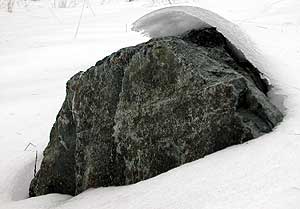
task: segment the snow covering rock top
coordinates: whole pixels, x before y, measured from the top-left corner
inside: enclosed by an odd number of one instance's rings
[[[255,45],[245,33],[236,25],[215,13],[211,11],[199,7],[189,6],[173,6],[171,7],[163,8],[152,12],[142,17],[133,23],[132,31],[141,32],[146,35],[154,38],[178,35],[182,34],[193,29],[198,29],[211,27],[215,27],[217,31],[223,34],[232,45],[232,49],[235,53],[235,57],[239,57],[240,60],[248,60],[264,74],[265,64],[262,58],[263,57],[255,47]]]

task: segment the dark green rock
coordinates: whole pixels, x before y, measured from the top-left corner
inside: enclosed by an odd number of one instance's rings
[[[56,122],[54,124],[50,134],[50,141],[44,152],[44,157],[39,171],[31,183],[29,194],[31,196],[36,196],[51,193],[61,193],[75,195],[75,162],[74,153],[76,145],[76,129],[72,111],[72,99],[77,88],[76,84],[81,73],[77,73],[67,84],[67,93],[66,98],[56,118]]]
[[[45,151],[40,171],[32,181],[30,188],[30,197],[55,192],[70,194],[77,194],[91,187],[131,184],[157,175],[178,166],[235,144],[239,144],[271,131],[274,126],[282,120],[282,115],[277,108],[270,103],[266,95],[268,88],[267,83],[261,78],[258,70],[246,60],[238,60],[234,55],[232,48],[227,40],[213,28],[196,31],[192,31],[179,37],[160,38],[132,47],[122,49],[98,62],[85,72],[78,73],[67,82],[67,96],[51,132],[50,141]]]

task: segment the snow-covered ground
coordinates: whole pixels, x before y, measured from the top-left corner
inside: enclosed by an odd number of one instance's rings
[[[228,0],[224,1],[216,0],[178,1],[177,5],[193,5],[207,9],[226,19],[225,23],[216,22],[225,30],[236,24],[238,33],[232,35],[233,39],[242,33],[246,34],[243,40],[240,44],[245,53],[269,78],[275,87],[271,93],[272,99],[286,114],[284,121],[271,133],[242,145],[231,147],[175,169],[154,178],[129,186],[92,189],[72,198],[66,195],[54,194],[27,199],[29,184],[33,174],[35,155],[34,149],[38,149],[39,161],[42,157],[42,151],[48,142],[50,130],[65,95],[65,83],[76,72],[86,69],[105,56],[120,48],[136,44],[149,39],[137,33],[130,31],[131,24],[140,17],[150,12],[167,6],[168,1],[139,1],[127,3],[115,1],[105,3],[91,1],[91,8],[85,8],[77,37],[74,38],[82,7],[59,9],[51,8],[47,1],[33,2],[26,8],[19,7],[11,14],[0,10],[0,168],[0,208],[7,209],[17,208],[28,209],[56,208],[63,209],[94,209],[98,208],[109,209],[190,209],[194,208],[223,209],[300,209],[300,49],[300,0]],[[176,24],[176,16],[168,15],[161,18],[164,25]],[[196,15],[185,9],[177,18],[188,15]],[[31,147],[24,151],[29,142],[37,146]]]

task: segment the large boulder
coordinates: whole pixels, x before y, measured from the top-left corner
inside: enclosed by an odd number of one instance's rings
[[[66,98],[51,131],[49,144],[45,150],[40,170],[32,181],[30,187],[30,197],[55,192],[75,195],[91,187],[131,184],[152,177],[188,162],[201,158],[206,155],[235,144],[239,144],[271,131],[274,126],[282,120],[282,115],[275,106],[270,103],[267,97],[268,85],[261,77],[259,71],[246,60],[236,59],[234,46],[212,27],[187,33],[179,37],[157,38],[136,46],[122,49],[98,62],[85,72],[79,72],[68,81]]]

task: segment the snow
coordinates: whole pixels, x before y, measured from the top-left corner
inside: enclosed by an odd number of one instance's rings
[[[257,67],[262,70],[265,62],[261,54],[256,50],[256,46],[251,40],[238,26],[223,18],[217,14],[207,10],[198,7],[188,6],[174,6],[160,9],[150,13],[139,19],[133,23],[133,30],[139,32],[140,32],[153,38],[155,38],[173,35],[174,36],[181,34],[193,29],[197,29],[211,27],[215,27],[220,32],[237,48],[242,51],[245,56]],[[244,57],[243,55],[239,55],[240,58]]]
[[[35,197],[31,199],[27,199],[22,201],[18,201],[10,202],[10,203],[3,206],[4,208],[13,209],[22,209],[26,208],[31,209],[45,209],[54,208],[59,205],[63,203],[69,199],[71,197],[67,195],[53,194],[48,194],[50,195],[46,195],[39,197]]]
[[[63,9],[51,8],[48,1],[33,2],[26,8],[19,7],[11,14],[0,10],[0,159],[0,209],[31,208],[74,209],[78,208],[91,209],[101,208],[108,209],[169,209],[191,209],[195,208],[224,209],[300,209],[300,112],[299,108],[300,102],[300,13],[300,2],[296,0],[229,0],[225,1],[211,0],[177,1],[176,7],[168,8],[167,1],[151,1],[141,0],[127,3],[114,0],[107,4],[100,2],[90,1],[95,15],[89,8],[85,8],[78,35],[74,37],[82,6]],[[231,147],[175,169],[151,179],[128,186],[91,189],[75,197],[56,194],[27,199],[29,183],[32,178],[36,149],[41,160],[42,152],[49,139],[49,132],[65,96],[65,83],[76,72],[86,69],[100,59],[118,49],[148,40],[149,38],[129,30],[133,22],[133,28],[155,37],[176,34],[192,28],[211,26],[216,27],[254,63],[270,80],[274,87],[270,94],[273,102],[286,112],[284,120],[273,132],[241,145]],[[37,145],[24,151],[29,142]]]

